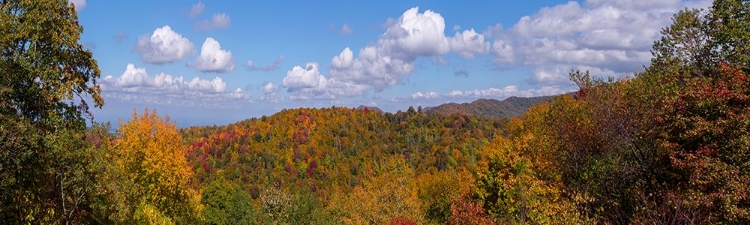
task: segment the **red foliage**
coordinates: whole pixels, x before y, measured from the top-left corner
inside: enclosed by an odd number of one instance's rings
[[[309,165],[305,172],[306,172],[307,176],[312,178],[317,167],[317,162],[316,160],[312,160]]]
[[[299,129],[295,131],[292,138],[295,144],[298,145],[302,145],[308,143],[310,134],[309,130],[305,128],[306,129]]]
[[[414,225],[418,224],[414,220],[407,218],[399,217],[395,217],[391,219],[388,224],[391,225]]]
[[[495,224],[495,222],[491,220],[487,217],[487,213],[483,207],[479,203],[475,202],[467,196],[465,196],[453,200],[451,204],[451,215],[450,219],[446,224],[457,225],[480,225]]]

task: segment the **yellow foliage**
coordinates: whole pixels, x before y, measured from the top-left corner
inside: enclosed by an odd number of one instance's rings
[[[542,224],[572,222],[577,221],[577,216],[571,203],[562,197],[562,184],[557,176],[543,177],[538,171],[552,167],[545,148],[549,145],[543,138],[543,134],[535,134],[533,124],[524,124],[528,121],[512,120],[510,127],[512,139],[499,137],[483,147],[484,160],[479,163],[480,170],[478,174],[477,195],[486,205],[491,206],[489,212],[496,217],[501,224],[530,222]]]
[[[175,223],[168,217],[167,217],[155,207],[149,204],[146,204],[139,207],[136,210],[134,218],[139,223],[155,225],[171,225]]]
[[[151,193],[165,193],[171,191],[173,187],[186,186],[192,173],[185,157],[185,147],[181,137],[174,123],[170,123],[168,119],[162,120],[154,111],[150,113],[146,111],[139,117],[134,111],[132,120],[128,123],[120,123],[120,138],[116,143],[116,148],[119,152],[121,157],[117,164],[125,171],[132,172],[131,180],[146,182],[147,186],[152,186]],[[158,182],[162,185],[152,185]]]
[[[452,201],[453,201],[468,193],[472,187],[474,180],[472,174],[463,168],[460,168],[454,171],[437,171],[430,173],[422,173],[417,179],[418,195],[423,212],[420,214],[425,215],[426,223],[433,224],[442,224],[446,223],[450,216],[451,212],[450,210]]]
[[[414,181],[414,170],[406,163],[404,159],[398,156],[389,157],[385,162],[383,162],[376,170],[379,175],[367,181],[361,186],[356,187],[346,198],[341,208],[345,211],[344,214],[343,222],[347,224],[384,224],[394,218],[408,218],[418,222],[422,221],[422,212],[418,198],[416,185]]]
[[[190,179],[192,175],[192,170],[189,166],[186,159],[186,148],[175,124],[170,122],[168,118],[162,120],[155,111],[150,112],[146,110],[142,115],[138,115],[134,112],[130,122],[121,122],[118,131],[119,136],[114,145],[114,162],[121,172],[126,186],[132,186],[126,199],[127,202],[144,201],[146,206],[155,207],[153,212],[159,212],[168,217],[180,218],[184,220],[190,220],[200,208],[199,203],[199,194],[190,188]],[[150,208],[146,207],[139,210],[147,216],[157,214],[149,213]]]

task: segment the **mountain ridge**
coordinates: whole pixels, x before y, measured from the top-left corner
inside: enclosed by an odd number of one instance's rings
[[[505,119],[520,116],[529,108],[533,106],[550,100],[556,96],[522,97],[513,96],[502,100],[481,98],[469,103],[447,103],[432,107],[427,107],[423,110],[428,113],[437,113],[445,116],[454,114],[467,115],[484,118],[495,119]]]

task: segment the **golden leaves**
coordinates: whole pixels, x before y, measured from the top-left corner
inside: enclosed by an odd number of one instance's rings
[[[394,218],[408,218],[413,219],[418,222],[422,221],[422,215],[420,205],[417,194],[417,188],[413,178],[414,172],[404,159],[399,157],[391,157],[380,166],[380,174],[365,182],[364,185],[356,187],[344,200],[342,208],[346,211],[343,221],[348,224],[380,224],[385,223]]]
[[[187,149],[174,123],[170,122],[168,118],[162,120],[155,111],[150,112],[146,109],[141,116],[134,112],[130,122],[121,122],[118,130],[119,136],[114,145],[114,161],[122,174],[126,184],[133,186],[128,201],[140,201],[147,205],[153,205],[153,208],[142,208],[150,210],[155,210],[171,218],[188,218],[197,212],[199,199],[194,198],[197,194],[191,189],[189,183],[193,172],[187,163],[185,154]],[[153,212],[144,211],[148,215],[157,215]]]

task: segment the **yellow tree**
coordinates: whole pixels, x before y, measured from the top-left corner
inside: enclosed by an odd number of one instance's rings
[[[451,206],[453,201],[458,200],[464,195],[468,194],[474,182],[472,174],[463,168],[460,168],[455,170],[430,172],[421,174],[417,179],[417,189],[418,195],[424,214],[425,219],[427,223],[440,224],[445,224],[451,216]]]
[[[414,175],[414,171],[402,157],[398,156],[392,156],[382,162],[375,168],[376,176],[364,182],[364,184],[355,188],[349,196],[345,199],[342,207],[344,211],[343,222],[347,224],[383,224],[395,218],[419,222],[423,222]]]
[[[121,182],[123,187],[121,195],[118,199],[124,200],[125,209],[118,210],[115,220],[126,221],[131,219],[144,221],[155,221],[153,216],[160,217],[156,220],[180,223],[195,222],[198,208],[199,196],[191,189],[189,184],[192,173],[186,159],[186,147],[174,123],[170,122],[168,118],[164,119],[160,118],[155,111],[150,112],[146,109],[141,116],[134,112],[130,122],[121,122],[118,131],[119,138],[115,141],[112,158],[117,169],[121,173],[117,182]]]
[[[496,218],[500,224],[521,223],[580,223],[579,218],[572,203],[564,197],[562,184],[559,174],[553,172],[554,160],[550,151],[553,147],[543,125],[548,106],[544,104],[530,108],[523,118],[510,121],[508,128],[509,132],[508,137],[498,137],[490,143],[484,145],[481,153],[483,158],[479,163],[479,170],[476,182],[475,195],[489,213]]]

